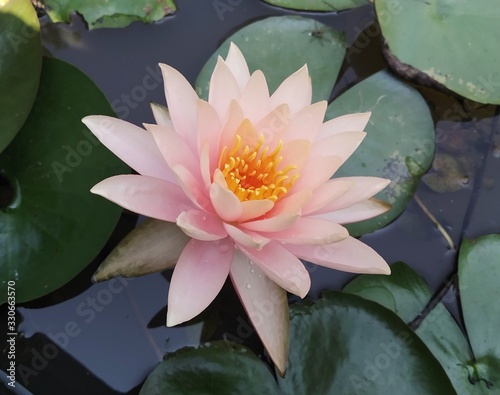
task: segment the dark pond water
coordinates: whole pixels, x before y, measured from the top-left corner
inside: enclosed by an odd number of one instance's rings
[[[255,335],[244,329],[249,327],[247,319],[229,283],[205,315],[207,322],[204,329],[200,323],[178,328],[165,328],[165,323],[169,273],[151,275],[126,281],[115,280],[94,285],[89,280],[100,261],[135,224],[137,216],[124,214],[111,240],[97,259],[75,279],[59,290],[39,300],[18,306],[19,333],[23,336],[17,341],[17,363],[26,367],[18,378],[17,394],[84,395],[137,394],[143,381],[165,354],[181,347],[213,339],[227,338],[247,345],[266,360],[262,347]],[[179,12],[158,24],[150,25],[135,23],[124,29],[104,29],[88,32],[79,17],[74,17],[71,25],[47,25],[44,30],[44,44],[49,53],[80,68],[92,78],[115,107],[125,106],[125,119],[137,124],[153,121],[149,106],[150,101],[165,103],[161,84],[147,91],[147,97],[133,95],[133,90],[147,74],[155,74],[157,62],[164,62],[178,69],[193,83],[200,69],[219,44],[234,31],[256,18],[294,13],[271,7],[256,0],[246,0],[220,18],[211,1],[178,0]],[[433,111],[437,123],[438,153],[446,153],[462,160],[461,185],[453,192],[437,193],[422,182],[416,195],[449,233],[456,246],[463,237],[475,237],[488,233],[500,233],[500,150],[500,129],[495,109],[457,100],[426,88],[422,92]],[[443,300],[460,322],[460,316],[452,282],[456,264],[456,254],[417,202],[413,200],[402,215],[388,227],[361,238],[384,256],[388,262],[405,261],[423,276],[437,295],[444,289],[449,289]],[[352,11],[319,15],[303,13],[346,33],[348,43],[352,45],[333,96],[368,75],[385,67],[381,53],[381,41],[372,25],[374,21],[372,6],[368,6]],[[309,266],[312,279],[311,297],[317,298],[323,289],[340,289],[353,275],[317,267]],[[0,394],[11,393],[5,385],[0,384]],[[3,321],[7,311],[3,305],[0,312]]]

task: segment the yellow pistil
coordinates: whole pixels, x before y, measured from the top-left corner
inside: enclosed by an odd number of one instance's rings
[[[284,157],[280,156],[283,142],[279,141],[275,149],[269,153],[270,147],[263,146],[264,138],[263,134],[259,135],[258,142],[252,147],[248,145],[243,146],[243,141],[242,136],[236,133],[233,144],[229,147],[225,146],[222,151],[219,161],[219,168],[224,176],[229,189],[242,201],[268,199],[275,202],[289,191],[293,184],[300,175],[295,173],[292,177],[288,173],[297,167],[291,164],[280,170],[276,169]]]

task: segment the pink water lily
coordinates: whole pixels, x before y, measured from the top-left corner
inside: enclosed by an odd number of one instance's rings
[[[214,299],[229,276],[256,330],[280,372],[286,369],[289,324],[286,291],[304,298],[310,289],[310,277],[300,259],[339,270],[360,273],[391,273],[388,265],[373,249],[351,237],[342,225],[374,217],[388,210],[388,205],[371,197],[388,185],[389,180],[373,177],[330,178],[362,142],[370,113],[353,114],[323,122],[327,105],[325,101],[312,104],[312,88],[307,66],[290,75],[271,96],[264,75],[259,69],[251,75],[241,51],[233,43],[225,60],[219,57],[210,81],[208,102],[200,99],[186,79],[172,67],[161,64],[168,109],[153,104],[156,124],[145,124],[145,130],[124,121],[104,116],[90,116],[82,120],[101,141],[140,175],[119,175],[106,179],[93,187],[92,191],[136,213],[176,224],[175,231],[186,235],[173,273],[168,298],[167,326],[172,326],[190,320],[204,310]]]

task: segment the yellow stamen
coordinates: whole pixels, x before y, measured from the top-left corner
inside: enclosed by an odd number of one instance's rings
[[[264,146],[264,135],[260,134],[256,143],[252,146],[247,144],[243,147],[243,137],[237,133],[234,138],[233,142],[229,147],[225,146],[222,150],[218,166],[226,180],[229,189],[242,201],[268,199],[275,202],[287,193],[299,176],[298,172],[292,175],[288,174],[296,169],[296,165],[289,165],[278,171],[278,167],[283,158],[280,154],[284,142],[279,141],[272,151],[269,146]],[[253,128],[249,121],[244,121],[239,128]]]

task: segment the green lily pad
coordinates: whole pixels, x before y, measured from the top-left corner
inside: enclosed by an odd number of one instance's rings
[[[44,0],[47,13],[53,22],[69,22],[71,13],[78,12],[87,22],[90,30],[98,28],[115,28],[124,27],[135,21],[142,21],[148,23],[156,22],[176,11],[176,6],[174,0],[109,0],[104,2],[99,0]]]
[[[369,0],[310,0],[306,1],[302,0],[263,0],[266,2],[273,5],[285,8],[306,11],[321,11],[325,12],[332,11],[339,11],[349,9],[356,8],[363,5],[369,4]]]
[[[313,86],[313,102],[328,99],[338,75],[345,53],[344,35],[312,19],[293,16],[280,16],[263,19],[246,26],[238,31],[230,37],[221,45],[204,66],[197,79],[195,86],[200,97],[207,99],[210,78],[218,56],[226,57],[231,41],[239,47],[246,59],[251,72],[260,69],[264,72],[271,93],[277,88],[283,80],[307,63]]]
[[[453,91],[469,99],[483,103],[500,104],[500,53],[497,49],[500,36],[498,26],[500,22],[500,3],[496,0],[479,0],[472,2],[468,0],[428,0],[424,1],[404,0],[396,2],[392,0],[376,0],[375,6],[382,33],[391,51],[401,62],[412,66]]]
[[[8,0],[0,2],[0,95],[0,153],[11,142],[22,126],[28,116],[34,102],[38,88],[42,63],[42,58],[39,20],[30,0]]]
[[[350,394],[384,395],[389,394],[421,395],[426,394],[456,394],[443,369],[424,344],[396,314],[378,304],[348,293],[328,292],[313,305],[291,305],[291,337],[289,368],[284,379],[279,379],[279,387],[288,395],[319,394],[325,395]]]
[[[459,267],[459,281],[461,300],[464,319],[471,345],[477,360],[476,365],[479,377],[494,383],[496,391],[500,391],[500,342],[498,336],[498,331],[500,327],[500,315],[498,311],[498,301],[500,297],[500,235],[487,235],[474,240],[465,240],[460,248]]]
[[[168,355],[147,378],[141,390],[139,395],[206,395],[211,394],[224,395],[243,394],[248,395],[279,394],[279,390],[273,377],[266,365],[262,362],[249,350],[241,346],[225,342],[215,342],[196,348],[186,348]]]
[[[479,335],[468,329],[472,351],[467,340],[451,315],[442,303],[438,303],[422,317],[425,306],[429,303],[432,293],[421,277],[405,264],[399,263],[391,266],[392,272],[391,276],[372,275],[368,276],[364,275],[358,277],[345,287],[344,291],[349,292],[380,303],[380,289],[384,290],[398,303],[393,306],[384,304],[408,322],[415,319],[420,321],[415,331],[442,365],[459,395],[485,395],[494,393],[500,380],[500,358],[498,358],[498,341],[491,336],[498,327],[498,318],[494,313],[485,315],[467,305],[467,293],[476,299],[472,305],[481,304],[490,311],[495,308],[494,299],[487,299],[497,288],[484,286],[485,277],[491,278],[490,286],[497,280],[500,270],[493,267],[478,269],[478,265],[493,262],[500,247],[500,236],[487,236],[475,242],[467,241],[461,246],[460,267],[470,271],[470,275],[482,281],[473,285],[460,279],[460,284],[462,305],[467,327],[469,321],[478,328]],[[473,339],[487,345],[491,350],[476,350]],[[483,299],[476,297],[482,292],[484,287],[492,292]],[[485,247],[490,249],[486,256],[480,256]],[[486,338],[480,334],[491,334]],[[475,244],[479,245],[478,249],[474,249]],[[485,291],[483,298],[489,292]],[[390,278],[396,275],[396,279]]]
[[[376,176],[389,179],[393,182],[376,196],[391,204],[393,209],[375,218],[353,224],[347,226],[351,235],[357,236],[371,232],[386,225],[397,217],[403,211],[413,195],[420,179],[431,165],[435,149],[435,135],[432,117],[424,100],[417,91],[392,76],[386,71],[380,71],[359,83],[344,93],[329,105],[326,115],[328,119],[351,113],[372,111],[372,115],[366,128],[367,136],[360,146],[335,175],[336,177],[345,176]]]
[[[0,208],[0,303],[7,298],[7,281],[16,281],[16,298],[19,303],[45,295],[66,283],[87,265],[102,248],[113,230],[121,213],[121,208],[89,192],[92,186],[108,176],[127,172],[127,167],[101,144],[81,122],[82,117],[93,114],[114,114],[104,96],[90,79],[74,67],[59,60],[45,58],[38,94],[32,110],[22,129],[0,158],[0,175],[9,181],[15,193],[14,200]]]

